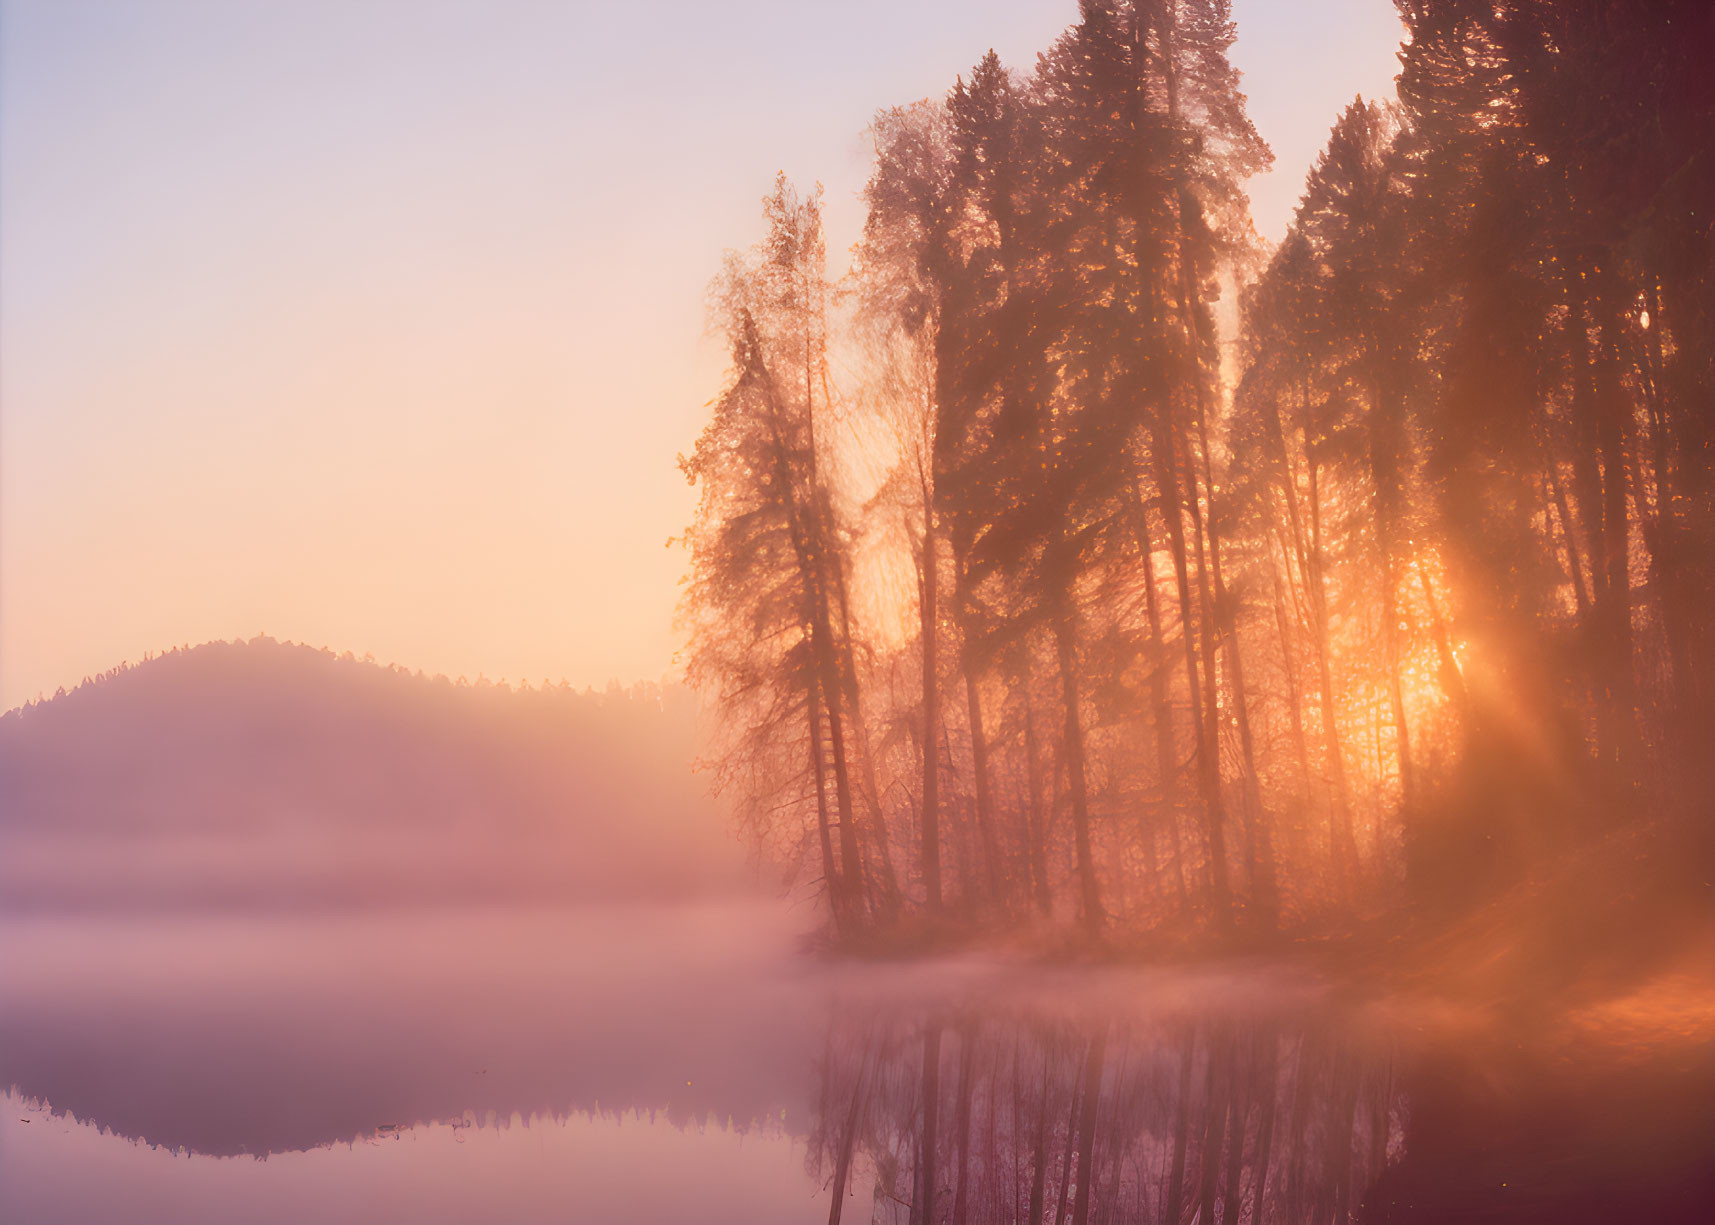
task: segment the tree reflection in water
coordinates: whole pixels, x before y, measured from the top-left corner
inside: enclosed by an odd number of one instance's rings
[[[835,1023],[820,1067],[820,1092],[808,1159],[812,1174],[832,1183],[831,1222],[867,1218],[890,1225],[971,1225],[993,1222],[1199,1221],[1209,1225],[1261,1222],[1347,1221],[1400,1144],[1406,1110],[1389,1046],[1336,1030],[1297,1028],[1262,1019],[1139,1022],[953,1011]]]

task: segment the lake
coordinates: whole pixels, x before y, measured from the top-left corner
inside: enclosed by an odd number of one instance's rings
[[[1538,1117],[1555,1078],[1545,1069],[1510,1087],[1471,1020],[1345,995],[1281,964],[1236,960],[1201,969],[1038,965],[1007,955],[863,963],[810,955],[799,936],[813,916],[782,902],[717,899],[686,905],[407,908],[123,915],[11,915],[0,936],[0,1219],[9,1222],[401,1222],[536,1221],[877,1222],[1503,1220],[1651,1194],[1660,1220],[1702,1193],[1708,1137],[1690,1129],[1708,1080],[1679,1078],[1684,1092],[1639,1090],[1660,1117],[1643,1135],[1688,1136],[1677,1153],[1653,1139],[1640,1169],[1607,1133],[1579,1136]],[[1564,1164],[1581,1144],[1614,1156],[1606,1201],[1582,1199],[1588,1179]],[[1530,1143],[1495,1139],[1496,1119]]]

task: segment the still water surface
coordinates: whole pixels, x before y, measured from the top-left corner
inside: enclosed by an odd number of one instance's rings
[[[302,916],[8,917],[0,930],[0,1217],[5,1222],[124,1222],[815,1221],[865,1221],[1337,1221],[1385,1215],[1365,1198],[1404,1151],[1412,1113],[1399,1015],[1338,1005],[1306,979],[1256,963],[1205,970],[1043,968],[1000,957],[853,965],[809,956],[798,947],[805,916],[773,902],[582,909],[417,909]]]

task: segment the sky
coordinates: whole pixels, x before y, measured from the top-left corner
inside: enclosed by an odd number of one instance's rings
[[[677,469],[721,383],[725,353],[705,329],[704,291],[725,250],[761,236],[760,200],[778,170],[827,189],[830,248],[840,259],[858,235],[867,121],[878,108],[941,94],[989,48],[1024,68],[1076,14],[1075,0],[868,0],[864,3],[343,0],[2,0],[0,21],[0,710],[169,646],[266,634],[446,675],[598,685],[670,676],[682,552],[666,543],[688,522],[695,499]],[[1250,185],[1259,231],[1277,240],[1333,119],[1353,95],[1391,96],[1400,28],[1389,0],[1234,0],[1235,60],[1277,168]]]

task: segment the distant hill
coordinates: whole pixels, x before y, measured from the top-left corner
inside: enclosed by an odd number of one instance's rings
[[[0,717],[0,905],[8,909],[340,905],[438,901],[654,898],[737,888],[748,876],[741,851],[693,770],[696,704],[689,693],[650,686],[601,693],[467,684],[378,666],[321,650],[259,638],[175,650]]]

